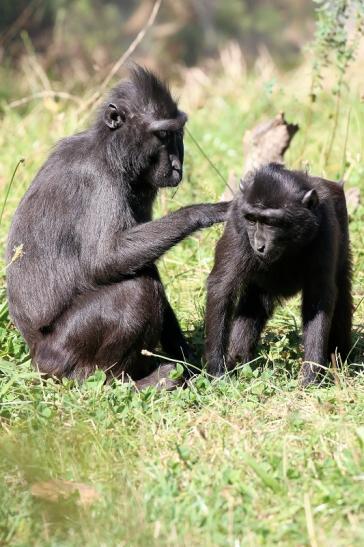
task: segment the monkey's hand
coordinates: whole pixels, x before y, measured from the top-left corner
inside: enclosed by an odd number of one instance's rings
[[[200,227],[203,228],[209,227],[216,223],[226,222],[227,218],[229,209],[232,202],[230,201],[223,202],[208,204],[210,203],[193,206],[191,206],[191,213],[199,216],[198,222]]]

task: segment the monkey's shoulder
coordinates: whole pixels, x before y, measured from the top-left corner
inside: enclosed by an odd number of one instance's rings
[[[313,186],[317,191],[320,201],[328,210],[332,209],[333,212],[339,217],[340,221],[345,222],[347,221],[346,199],[343,184],[340,182],[334,181],[317,177],[311,177],[310,180]]]

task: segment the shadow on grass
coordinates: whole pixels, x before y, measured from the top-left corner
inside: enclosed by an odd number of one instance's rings
[[[260,357],[260,359],[255,359],[250,365],[253,370],[260,370],[262,371],[268,367],[276,369],[277,373],[286,376],[287,374],[293,377],[297,376],[302,363],[303,357],[302,334],[299,329],[295,328],[282,332],[277,332],[273,327],[263,333],[262,337],[258,345],[255,357]],[[349,364],[348,371],[351,374],[356,374],[364,371],[364,327],[360,325],[358,328],[353,329],[352,340],[352,349],[348,359]],[[196,367],[195,374],[201,372],[204,366],[204,323],[199,323],[194,326],[194,330],[188,334],[188,341],[192,349],[194,358],[192,364]],[[331,373],[327,378],[327,382],[331,383]]]

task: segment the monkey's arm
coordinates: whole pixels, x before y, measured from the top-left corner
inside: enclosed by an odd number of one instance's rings
[[[227,226],[225,231],[216,248],[215,263],[214,267],[209,276],[208,281],[205,329],[206,329],[205,352],[205,356],[207,363],[207,371],[211,374],[218,376],[223,374],[225,370],[225,360],[227,356],[227,351],[234,307],[234,298],[239,287],[239,263],[235,264],[235,253],[231,252],[231,236]]]
[[[106,256],[102,263],[97,265],[94,275],[97,282],[108,282],[126,275],[132,275],[143,268],[152,264],[173,246],[198,229],[205,228],[217,223],[225,221],[230,202],[221,202],[214,204],[203,204],[187,206],[160,219],[137,225],[123,233],[116,251]]]

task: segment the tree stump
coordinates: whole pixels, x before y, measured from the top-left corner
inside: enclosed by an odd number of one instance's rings
[[[243,173],[243,177],[248,172],[259,167],[264,164],[274,162],[284,164],[284,155],[290,144],[292,139],[300,127],[296,124],[287,123],[283,111],[270,120],[261,122],[251,130],[245,133],[243,141],[243,148],[245,161]],[[223,200],[229,200],[238,189],[239,179],[230,173],[229,178],[229,186],[225,191],[222,197]]]

